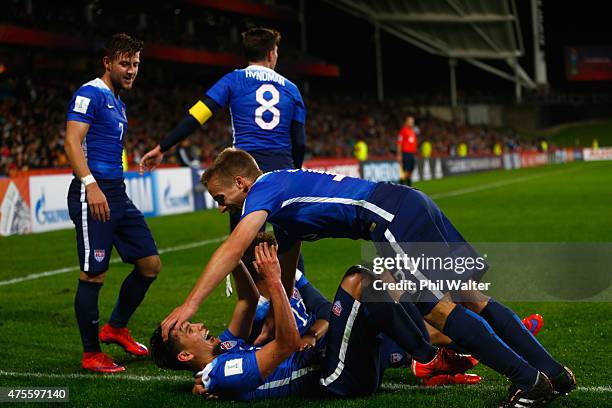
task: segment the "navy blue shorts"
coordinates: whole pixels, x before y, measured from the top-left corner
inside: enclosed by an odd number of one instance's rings
[[[321,362],[321,370],[320,385],[329,393],[335,396],[344,397],[365,396],[374,394],[379,388],[382,378],[382,373],[380,361],[380,343],[379,334],[368,322],[361,302],[355,299],[341,287],[337,291],[333,304],[329,322],[329,328],[325,337],[326,343],[325,356]]]
[[[415,162],[415,157],[414,153],[402,152],[402,167],[405,172],[411,172],[414,170]]]
[[[438,282],[480,280],[488,268],[488,264],[457,230],[430,197],[416,189],[389,183],[379,183],[367,201],[379,208],[378,213],[364,212],[366,225],[370,227],[370,238],[377,250],[378,255],[382,257],[406,256],[426,258],[431,267],[418,269],[414,274],[405,270],[401,278],[415,281],[419,285],[424,281]],[[449,290],[425,290],[417,292],[418,302],[436,302]],[[448,258],[455,266],[469,258],[476,261],[479,257],[482,268],[475,264],[469,270],[464,267],[454,267],[450,270],[446,268]],[[446,262],[436,262],[442,259]]]
[[[81,270],[90,275],[95,275],[105,272],[108,268],[113,245],[124,262],[133,264],[136,260],[149,256],[158,255],[156,244],[140,210],[136,208],[126,194],[124,180],[97,180],[98,185],[105,195],[110,208],[110,221],[102,222],[95,220],[90,213],[86,200],[85,186],[76,177],[71,183],[68,194],[68,207],[70,216],[75,226],[76,232],[77,249]]]

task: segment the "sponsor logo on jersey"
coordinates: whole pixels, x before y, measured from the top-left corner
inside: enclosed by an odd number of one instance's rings
[[[97,262],[102,262],[102,261],[105,257],[105,250],[103,249],[95,249],[94,252],[94,257]]]
[[[340,301],[335,301],[332,308],[332,311],[335,315],[339,317],[341,314],[342,310],[342,306]]]
[[[237,341],[225,341],[220,344],[220,348],[223,350],[229,350],[233,348],[237,345]]]

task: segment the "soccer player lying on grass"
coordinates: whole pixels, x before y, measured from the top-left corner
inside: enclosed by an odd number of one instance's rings
[[[254,295],[247,301],[246,291],[238,290],[241,305],[236,307],[227,331],[238,335],[228,341],[212,336],[205,325],[186,322],[171,330],[168,340],[164,341],[159,327],[151,338],[151,351],[157,365],[163,368],[197,371],[194,392],[201,394],[212,394],[227,398],[245,400],[299,396],[332,396],[351,397],[371,395],[379,389],[382,378],[379,335],[383,333],[401,344],[402,326],[413,322],[400,304],[393,302],[381,309],[376,302],[361,303],[362,292],[371,291],[371,272],[359,266],[351,267],[346,273],[336,294],[329,320],[329,328],[316,333],[308,332],[301,338],[284,288],[280,282],[281,269],[276,253],[276,247],[263,243],[255,248],[256,268],[269,294],[274,317],[275,338],[262,347],[249,345],[241,339],[247,337],[251,328],[256,305]],[[387,310],[394,310],[391,320]]]
[[[331,303],[312,285],[301,271],[297,268],[294,288],[285,288],[287,292],[293,294],[288,298],[301,336],[308,334],[315,336],[324,331],[331,312]],[[276,246],[277,242],[273,234],[265,232],[260,232],[252,244],[244,254],[242,260],[260,295],[251,332],[248,337],[243,339],[249,344],[261,345],[272,339],[274,334],[273,316],[270,312],[269,295],[266,287],[253,266],[255,246],[264,242],[271,246]],[[481,378],[475,374],[463,374],[478,362],[474,357],[447,349],[444,354],[449,364],[448,370],[441,372],[428,372],[426,376],[419,376],[425,386],[430,386],[456,384],[477,384]],[[410,355],[395,342],[387,336],[381,335],[380,360],[382,372],[387,368],[412,367]],[[431,338],[432,345],[454,347],[450,339],[428,324],[424,324],[428,330],[423,334],[427,339]],[[230,332],[226,330],[220,337],[222,341],[231,340],[236,340]],[[235,269],[232,273],[239,289],[243,279],[235,275],[243,271]],[[422,320],[421,316],[416,317]],[[414,373],[418,375],[423,373]]]
[[[162,334],[165,339],[174,325],[179,327],[195,313],[201,303],[237,265],[244,252],[266,221],[274,225],[276,235],[283,234],[285,247],[280,248],[283,270],[288,272],[282,280],[292,282],[301,240],[314,240],[327,237],[372,240],[380,257],[387,258],[417,253],[420,243],[437,243],[440,258],[481,258],[428,196],[415,189],[387,183],[377,183],[350,177],[303,170],[285,170],[262,174],[253,158],[247,152],[230,148],[223,151],[202,177],[202,181],[217,202],[221,211],[237,211],[242,214],[240,223],[230,236],[215,252],[184,303],[173,311],[162,323]],[[460,274],[454,271],[411,269],[407,275],[401,270],[393,271],[400,280],[409,280],[420,286],[415,293],[403,292],[398,298],[397,293],[382,292],[392,301],[404,303],[405,307],[423,315],[426,321],[494,370],[508,377],[512,384],[502,406],[509,407],[532,406],[545,403],[560,395],[566,395],[576,387],[573,374],[554,359],[546,350],[525,328],[511,309],[477,291],[464,291],[460,304],[451,300],[450,289],[429,288],[429,284],[440,277],[464,283],[474,283],[487,268]],[[400,345],[412,355],[417,372],[427,373],[446,368],[444,356],[424,338],[419,319],[413,319],[412,324],[405,325]],[[383,306],[392,302],[378,302]]]

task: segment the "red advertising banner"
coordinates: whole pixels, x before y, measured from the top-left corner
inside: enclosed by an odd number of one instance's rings
[[[549,158],[547,153],[535,152],[521,152],[520,155],[521,163],[521,167],[534,167],[541,166],[545,165],[549,163]]]
[[[357,178],[361,177],[360,170],[360,164],[358,160],[351,158],[325,158],[321,159],[315,159],[309,160],[304,163],[304,167],[308,169],[327,172],[334,173]]]

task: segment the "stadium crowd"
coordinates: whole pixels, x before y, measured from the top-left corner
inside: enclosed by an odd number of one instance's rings
[[[492,154],[494,143],[500,143],[506,150],[533,149],[537,147],[511,131],[501,131],[480,126],[469,126],[458,121],[446,122],[397,101],[379,103],[346,96],[337,96],[332,99],[313,96],[307,99],[307,157],[352,157],[355,142],[362,140],[368,144],[370,157],[391,157],[396,148],[396,136],[406,114],[416,111],[416,123],[420,130],[419,142],[430,141],[435,155],[457,155],[458,143],[466,143],[470,154]],[[42,168],[64,168],[69,167],[63,148],[67,104],[73,90],[80,85],[69,79],[10,79],[2,80],[0,87],[0,175],[6,175],[18,170],[28,170]],[[137,164],[141,156],[167,134],[206,88],[201,84],[147,87],[143,82],[125,95],[129,124],[126,150],[130,164]],[[207,123],[184,143],[193,157],[205,164],[211,162],[219,151],[232,143],[231,126],[228,112],[224,111],[218,118]],[[169,154],[166,161],[175,162],[177,158]]]

